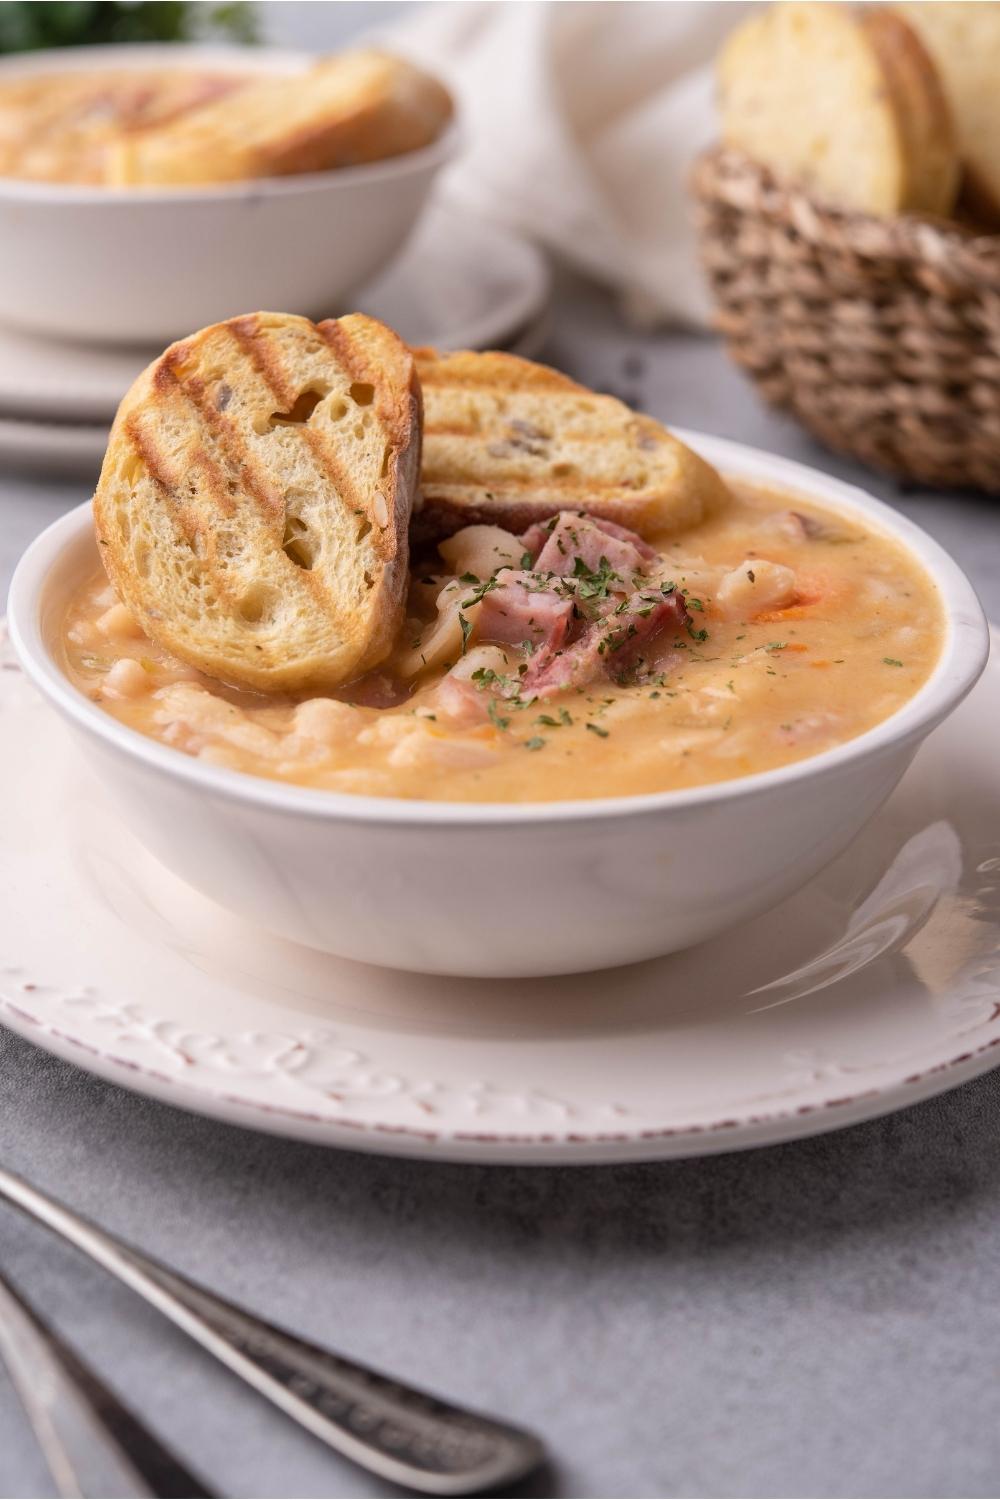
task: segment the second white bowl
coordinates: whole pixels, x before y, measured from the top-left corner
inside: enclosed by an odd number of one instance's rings
[[[456,149],[458,129],[454,123],[428,148],[368,165],[314,174],[182,190],[112,189],[0,178],[0,320],[27,331],[62,338],[115,343],[166,343],[211,323],[254,309],[279,309],[316,317],[333,315],[400,250],[421,212],[434,178]],[[42,52],[0,60],[0,80],[30,73],[163,67],[245,72],[295,72],[307,67],[310,59],[289,53],[165,44]]]

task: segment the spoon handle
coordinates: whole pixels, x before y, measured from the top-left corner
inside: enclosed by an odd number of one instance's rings
[[[19,1394],[60,1496],[106,1500],[150,1500],[154,1497],[205,1497],[210,1494],[77,1357],[53,1333],[4,1278],[0,1277],[0,1355]]]
[[[228,1302],[95,1226],[10,1173],[0,1169],[0,1196],[63,1237],[144,1298],[241,1378],[336,1451],[386,1480],[434,1496],[460,1496],[513,1483],[541,1464],[545,1450],[532,1434],[453,1405],[298,1338]]]

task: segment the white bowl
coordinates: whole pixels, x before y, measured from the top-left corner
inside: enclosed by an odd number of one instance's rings
[[[47,529],[24,554],[12,584],[9,612],[12,639],[24,668],[71,728],[127,822],[164,864],[217,902],[297,942],[356,959],[403,969],[485,977],[537,976],[609,967],[662,954],[711,937],[775,904],[839,854],[894,788],[924,737],[958,705],[982,672],[988,653],[987,624],[972,588],[951,558],[919,528],[871,496],[806,467],[722,440],[682,433],[707,459],[734,476],[781,486],[851,516],[905,544],[934,578],[947,618],[941,658],[926,684],[891,718],[832,750],[778,769],[718,784],[660,794],[555,803],[471,804],[363,797],[301,788],[208,766],[125,727],[77,691],[62,673],[53,651],[68,596],[96,560],[89,506],[79,507]]]
[[[236,184],[178,189],[116,189],[0,178],[0,321],[22,329],[62,338],[114,343],[170,342],[210,323],[251,310],[278,309],[318,317],[343,311],[352,293],[374,277],[401,248],[421,212],[434,178],[456,149],[459,134],[454,123],[429,147],[367,166]],[[280,73],[303,71],[311,59],[295,54],[260,50],[161,44],[39,52],[0,59],[0,81],[29,73],[186,66],[221,71]]]

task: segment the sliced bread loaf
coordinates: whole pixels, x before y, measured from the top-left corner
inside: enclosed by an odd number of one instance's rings
[[[1000,225],[1000,5],[992,0],[970,3],[966,0],[914,0],[895,6],[916,31],[940,72],[957,128],[958,144],[966,179],[965,188],[969,206],[991,224]]]
[[[959,177],[958,151],[951,116],[937,72],[914,31],[899,14],[877,7],[787,1],[749,18],[733,33],[719,57],[718,78],[723,140],[768,167],[809,187],[833,206],[888,216],[908,211],[947,215],[954,205]]]

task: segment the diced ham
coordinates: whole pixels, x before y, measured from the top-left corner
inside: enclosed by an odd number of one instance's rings
[[[614,523],[592,516],[581,516],[571,512],[561,512],[554,524],[535,524],[521,538],[523,546],[534,558],[533,568],[540,572],[565,576],[573,573],[577,558],[581,559],[588,570],[595,572],[600,568],[602,558],[606,558],[611,568],[625,577],[641,571],[643,563],[654,559],[658,554],[636,534]]]
[[[563,511],[550,526],[532,526],[519,541],[535,561],[532,571],[501,567],[473,597],[460,600],[478,644],[458,662],[439,687],[439,705],[449,717],[467,722],[484,713],[495,697],[546,697],[573,688],[583,688],[598,679],[626,680],[636,669],[654,639],[666,631],[675,633],[691,625],[683,595],[675,590],[665,593],[654,583],[636,589],[635,575],[659,555],[639,537],[614,523]],[[479,672],[473,684],[472,659],[501,647],[516,648],[513,669]],[[584,569],[576,572],[578,558]]]
[[[630,579],[634,573],[641,570],[643,560],[638,550],[626,541],[613,537],[588,520],[563,515],[547,540],[534,565],[536,571],[561,576],[572,575],[580,562],[588,571],[596,573],[601,567],[604,560],[623,579]]]
[[[573,599],[528,583],[514,574],[504,572],[497,586],[483,596],[476,615],[475,626],[477,640],[505,645],[519,646],[526,642],[548,654],[558,649],[566,638],[573,616]]]
[[[639,553],[642,558],[647,561],[653,560],[660,556],[656,549],[649,544],[635,532],[627,528],[602,517],[588,516],[589,520],[608,535],[617,539],[629,542]]]
[[[525,551],[531,553],[533,565],[535,559],[541,551],[555,528],[557,516],[553,516],[551,520],[535,520],[534,526],[528,526],[528,531],[523,532],[520,543]]]
[[[522,696],[545,697],[573,688],[583,688],[601,676],[623,677],[634,667],[642,652],[654,638],[667,629],[678,631],[691,623],[682,596],[675,591],[658,598],[640,591],[631,596],[624,611],[591,624],[576,642],[553,654],[533,657],[519,683]]]

